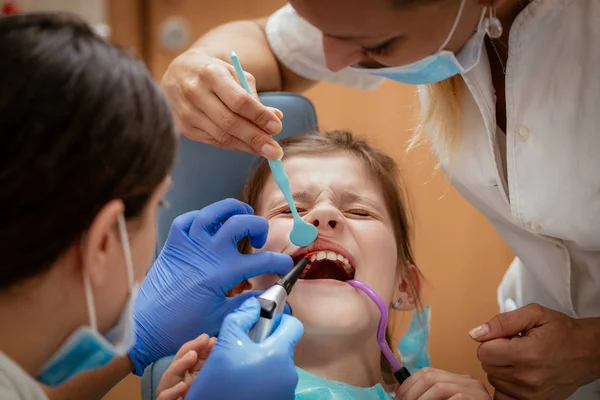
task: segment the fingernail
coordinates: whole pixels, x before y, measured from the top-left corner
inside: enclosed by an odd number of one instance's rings
[[[184,358],[190,358],[193,354],[195,351],[193,350],[191,350],[187,352],[184,356]]]
[[[261,152],[266,158],[271,159],[281,159],[283,155],[283,151],[280,146],[277,146],[269,143],[264,145],[263,145],[261,149]]]
[[[281,110],[273,108],[274,113],[276,114],[279,119],[282,119],[283,118],[283,114]]]
[[[486,335],[489,334],[490,330],[488,324],[485,324],[478,326],[469,331],[469,335],[474,339],[476,339]]]
[[[279,133],[281,129],[281,125],[279,122],[272,120],[265,125],[267,131],[273,134],[275,134]]]

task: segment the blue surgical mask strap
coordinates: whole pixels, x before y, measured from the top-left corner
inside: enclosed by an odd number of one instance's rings
[[[37,375],[39,381],[50,386],[56,386],[73,376],[83,371],[103,366],[115,357],[126,354],[133,343],[135,337],[132,310],[132,304],[138,287],[134,283],[134,276],[133,265],[124,215],[120,214],[118,218],[118,226],[125,263],[128,282],[128,298],[115,325],[103,335],[98,332],[97,317],[92,290],[90,275],[84,264],[83,274],[83,280],[89,319],[89,325],[82,325],[69,336],[60,347],[46,362]]]
[[[129,295],[133,292],[134,286],[134,276],[132,259],[127,230],[126,222],[123,214],[118,215],[118,223],[120,235],[126,268],[127,274]]]
[[[84,267],[83,274],[84,290],[85,292],[87,308],[89,320],[90,327],[97,333],[97,322],[95,306],[89,275],[88,271]]]

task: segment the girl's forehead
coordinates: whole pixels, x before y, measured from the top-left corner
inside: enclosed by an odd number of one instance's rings
[[[315,197],[324,192],[334,195],[340,200],[350,201],[363,199],[378,204],[380,208],[385,208],[385,204],[380,180],[376,178],[363,161],[354,155],[346,152],[336,152],[329,154],[307,155],[292,156],[284,160],[284,164],[291,188],[295,198],[309,202]],[[259,205],[261,210],[269,210],[271,203],[279,201],[283,196],[273,177],[269,175],[261,191]]]

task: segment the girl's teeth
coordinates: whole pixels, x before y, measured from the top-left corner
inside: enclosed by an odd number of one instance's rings
[[[308,273],[311,267],[310,263],[304,270],[304,271],[301,273],[300,278],[304,278]]]
[[[321,260],[326,259],[334,261],[340,261],[343,265],[346,272],[351,275],[354,271],[350,264],[348,259],[343,256],[332,251],[321,251],[312,254],[310,258],[311,262],[313,262],[317,260]],[[305,273],[310,269],[311,265],[310,265],[305,269]]]

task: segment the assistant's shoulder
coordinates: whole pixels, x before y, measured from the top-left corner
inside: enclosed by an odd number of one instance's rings
[[[47,397],[41,389],[39,385],[16,364],[0,351],[0,399],[5,400],[48,400]]]

